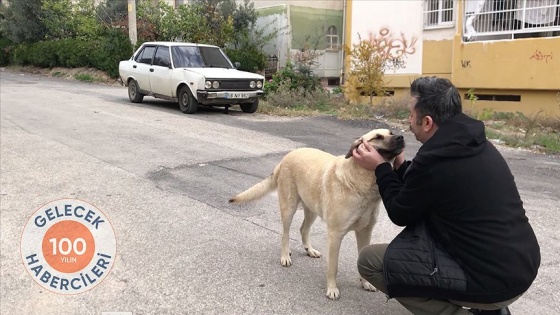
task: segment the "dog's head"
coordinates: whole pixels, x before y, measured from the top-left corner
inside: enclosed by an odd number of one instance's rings
[[[345,157],[346,158],[350,158],[353,154],[353,150],[355,149],[365,141],[369,142],[383,157],[387,161],[392,161],[396,156],[402,152],[405,146],[404,137],[401,135],[396,135],[392,133],[389,129],[374,129],[353,142],[353,143]]]

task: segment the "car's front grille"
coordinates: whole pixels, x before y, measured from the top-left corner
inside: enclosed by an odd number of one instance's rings
[[[220,90],[257,90],[255,89],[251,89],[250,86],[250,82],[253,80],[219,80],[220,84]]]

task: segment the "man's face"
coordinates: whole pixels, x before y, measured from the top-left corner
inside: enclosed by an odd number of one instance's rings
[[[417,102],[417,98],[413,97],[410,97],[408,104],[409,109],[410,113],[408,121],[410,126],[410,129],[415,136],[418,141],[422,142],[421,138],[423,137],[421,135],[422,133],[421,123],[419,125],[418,122],[419,118],[415,109],[415,106]],[[421,122],[421,118],[420,121]]]

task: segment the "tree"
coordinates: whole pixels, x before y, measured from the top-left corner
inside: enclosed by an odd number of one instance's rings
[[[384,96],[386,91],[383,78],[384,76],[384,66],[388,57],[383,53],[384,48],[371,33],[367,40],[363,40],[358,33],[359,42],[352,45],[352,48],[345,47],[346,53],[350,59],[350,70],[348,74],[343,88],[345,96],[352,101],[358,101],[361,95],[365,95],[369,96],[370,105],[373,105],[373,96]]]
[[[41,19],[47,30],[46,39],[54,39],[52,40],[71,38],[96,38],[99,34],[101,30],[101,25],[97,20],[95,8],[93,0],[42,0],[42,12]]]
[[[99,21],[106,25],[123,25],[123,22],[127,22],[126,19],[128,12],[127,0],[105,0],[96,7],[96,14]]]
[[[154,4],[152,0],[144,0],[139,3],[138,10],[138,35],[141,41],[155,40],[156,41],[174,41],[179,40],[189,42],[211,44],[223,47],[232,38],[233,26],[232,19],[221,15],[216,5],[220,0],[196,0],[186,5],[180,6],[176,9],[162,1],[160,1]]]
[[[5,11],[5,17],[2,23],[2,31],[5,36],[15,43],[32,42],[36,42],[44,39],[47,32],[41,16],[42,12],[41,4],[42,0],[12,0]]]
[[[283,29],[274,28],[270,29],[273,24],[277,21],[271,21],[269,24],[262,26],[257,25],[258,14],[255,9],[253,3],[249,0],[245,0],[241,3],[237,3],[233,0],[224,0],[220,7],[222,14],[233,17],[233,33],[231,39],[226,46],[227,54],[235,61],[239,61],[241,64],[240,70],[254,72],[262,70],[266,67],[267,57],[264,51],[264,47],[274,39],[278,37],[288,26]]]

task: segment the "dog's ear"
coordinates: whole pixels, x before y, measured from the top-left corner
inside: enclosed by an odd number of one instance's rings
[[[347,159],[351,157],[352,157],[354,149],[355,149],[364,142],[363,141],[363,140],[360,136],[360,138],[354,141],[345,157]]]

